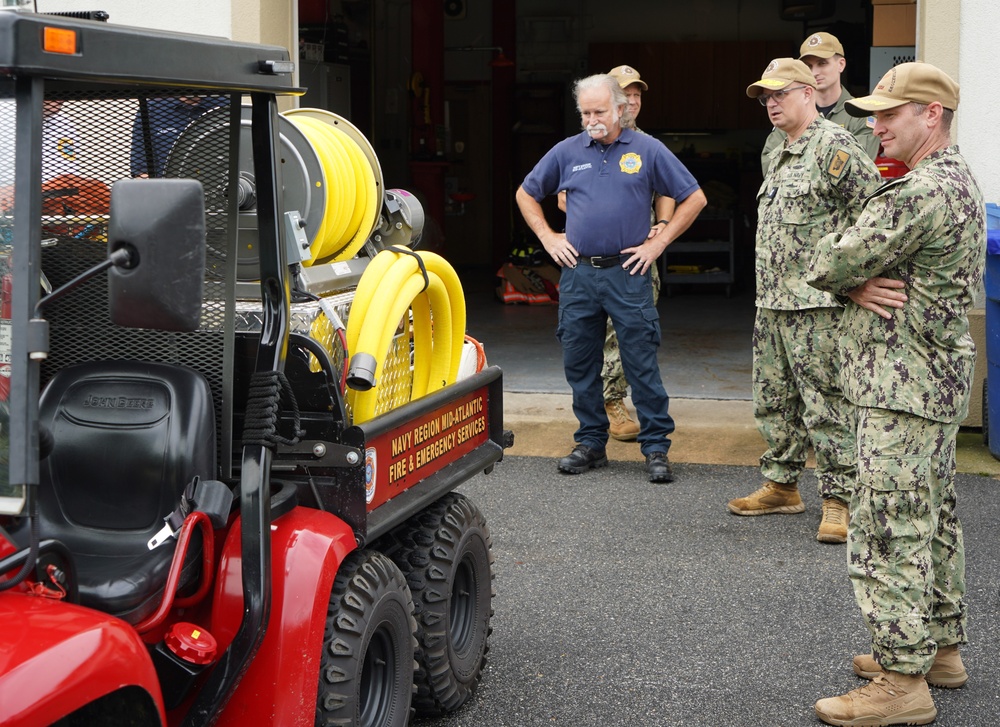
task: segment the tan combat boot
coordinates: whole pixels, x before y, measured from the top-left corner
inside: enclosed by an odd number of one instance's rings
[[[817,700],[814,707],[817,717],[828,724],[840,726],[871,727],[880,727],[888,725],[925,725],[934,721],[937,711],[923,675],[908,675],[897,672],[880,671],[869,683],[844,695]]]
[[[968,675],[961,658],[958,644],[938,648],[935,659],[925,677],[928,684],[937,687],[953,689],[962,687],[968,681]],[[857,676],[867,679],[872,679],[881,671],[881,667],[871,654],[862,654],[854,657],[853,662],[853,670]]]
[[[605,407],[609,422],[609,435],[618,441],[635,441],[640,431],[640,426],[631,416],[629,411],[623,400],[619,398],[605,401]]]
[[[778,483],[768,480],[761,488],[746,497],[732,500],[727,504],[730,511],[738,515],[753,516],[771,514],[795,514],[804,512],[805,506],[801,499],[796,484],[786,484]]]
[[[834,498],[824,498],[822,506],[822,516],[817,535],[817,540],[826,543],[846,543],[847,538],[848,514],[848,505]]]

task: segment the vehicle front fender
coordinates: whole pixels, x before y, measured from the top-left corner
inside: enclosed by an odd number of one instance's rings
[[[160,688],[155,670],[145,645],[133,628],[122,620],[94,610],[50,599],[19,593],[0,593],[0,711],[0,722],[6,727],[44,727],[100,698],[122,689],[135,686],[147,693],[158,714],[160,726],[166,724]]]

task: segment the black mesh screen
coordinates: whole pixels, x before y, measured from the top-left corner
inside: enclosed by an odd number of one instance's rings
[[[180,88],[168,92],[124,94],[119,90],[47,93],[43,135],[43,271],[49,286],[56,288],[105,259],[110,190],[114,181],[133,176],[173,176],[199,179],[205,190],[208,251],[205,278],[205,298],[199,331],[185,333],[123,328],[110,323],[107,274],[100,274],[44,310],[50,325],[50,356],[41,369],[43,386],[59,368],[88,360],[146,360],[186,366],[202,373],[209,381],[216,403],[219,476],[228,477],[231,458],[231,412],[227,411],[232,357],[232,287],[225,273],[234,265],[235,225],[229,202],[230,177],[238,128],[230,123],[230,97],[206,95]]]

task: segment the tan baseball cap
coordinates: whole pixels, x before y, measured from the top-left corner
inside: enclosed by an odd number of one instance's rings
[[[924,104],[940,102],[945,109],[956,110],[959,102],[959,85],[948,75],[933,65],[922,62],[907,62],[894,67],[884,75],[870,95],[846,101],[845,109],[853,116],[864,117],[875,111],[891,109],[913,102]]]
[[[800,47],[800,60],[808,56],[814,56],[820,58],[829,58],[838,54],[844,56],[844,50],[842,44],[834,35],[824,32],[818,32],[811,35],[804,41]]]
[[[782,89],[795,83],[801,83],[816,89],[816,81],[808,66],[800,60],[789,58],[778,58],[771,61],[764,71],[760,80],[747,87],[746,94],[751,98],[757,98],[763,91],[768,90],[774,91]]]
[[[621,87],[624,88],[634,83],[640,85],[644,91],[648,89],[648,85],[642,80],[638,71],[632,67],[627,65],[620,65],[611,70],[608,74],[616,79]]]

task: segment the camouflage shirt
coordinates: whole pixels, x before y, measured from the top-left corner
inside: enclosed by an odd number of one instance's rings
[[[867,201],[858,222],[841,234],[822,239],[811,265],[810,282],[820,289],[841,295],[875,276],[904,280],[908,301],[887,320],[849,301],[841,322],[841,384],[846,397],[857,405],[902,411],[949,424],[967,417],[975,355],[967,314],[982,279],[985,259],[985,208],[982,193],[956,145],[926,156],[906,175],[884,186]]]
[[[818,117],[796,141],[784,147],[777,155],[758,193],[758,220],[756,250],[757,307],[780,310],[797,310],[821,307],[840,307],[835,298],[808,285],[806,275],[816,243],[829,233],[844,229],[854,222],[860,213],[864,199],[878,188],[880,181],[878,170],[852,134],[830,121]]]
[[[846,112],[845,103],[854,97],[844,88],[841,94],[833,108],[827,113],[826,118],[851,132],[857,138],[869,157],[875,160],[880,144],[879,138],[874,136],[872,128],[868,126],[868,119],[855,117]],[[766,175],[771,163],[771,154],[784,143],[787,134],[774,127],[766,140],[761,153],[762,174]]]

